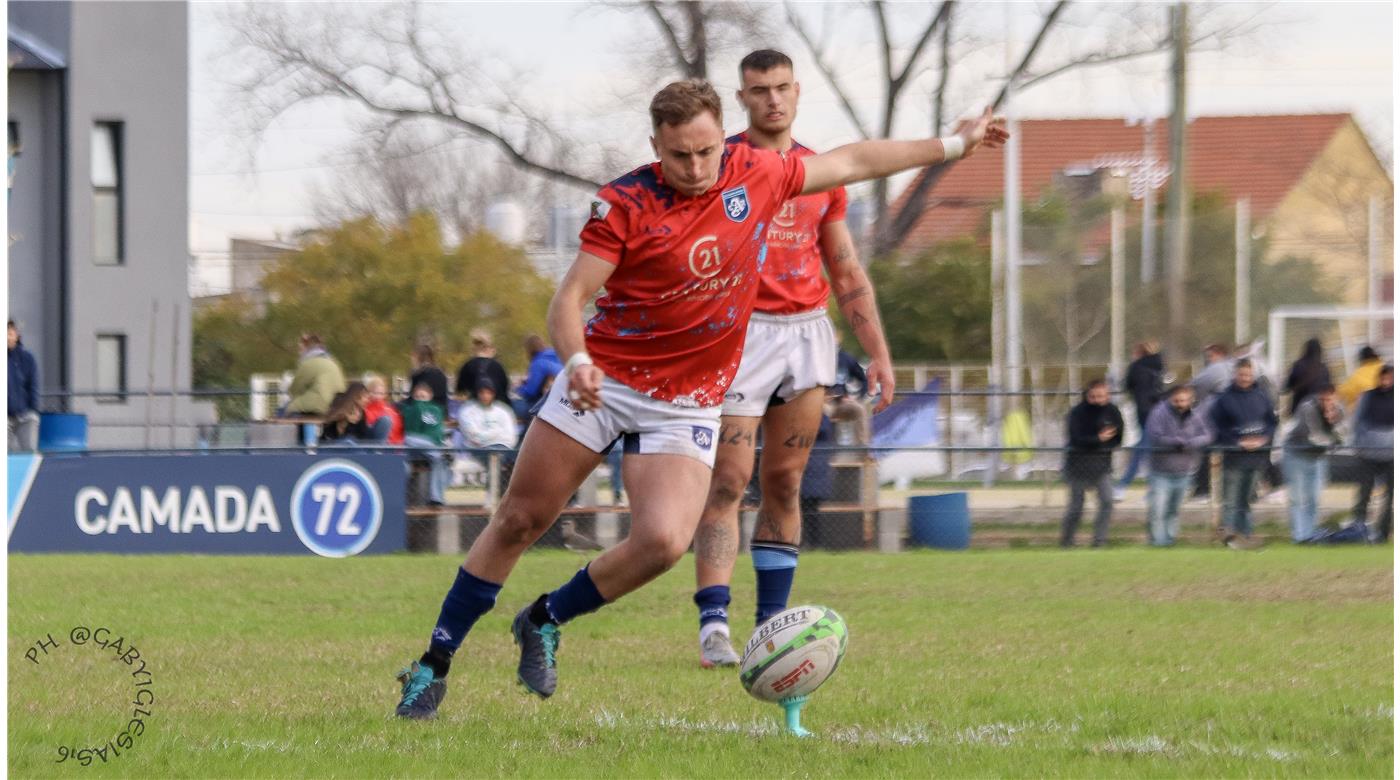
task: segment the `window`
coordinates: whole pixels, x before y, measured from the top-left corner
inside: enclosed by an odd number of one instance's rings
[[[97,265],[118,265],[124,261],[124,240],[123,221],[124,203],[122,181],[122,122],[98,122],[93,127],[91,149],[91,181],[93,189],[93,258]]]
[[[127,387],[126,356],[126,336],[118,334],[102,334],[97,336],[95,357],[96,363],[95,389],[100,392],[109,392],[113,395],[99,395],[97,400],[104,402],[125,402]]]

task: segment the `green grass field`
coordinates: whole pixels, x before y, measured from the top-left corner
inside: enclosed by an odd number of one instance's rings
[[[9,556],[9,772],[15,776],[538,776],[820,777],[825,776],[1237,776],[1389,777],[1393,758],[1392,548],[1298,549],[1276,544],[1258,553],[1197,549],[803,555],[794,601],[828,604],[846,616],[852,634],[845,664],[809,704],[804,721],[817,738],[799,741],[778,731],[778,709],[747,697],[732,674],[698,669],[689,557],[652,587],[564,629],[559,694],[543,703],[516,687],[508,622],[520,604],[570,575],[584,559],[564,552],[530,554],[458,656],[441,716],[435,723],[400,723],[389,716],[398,695],[393,673],[422,650],[456,559],[412,556],[349,559],[54,556]],[[85,768],[57,762],[59,745],[96,747],[126,728],[134,696],[132,670],[100,648],[68,639],[73,626],[107,627],[147,660],[155,699],[144,733],[122,754]],[[747,616],[752,602],[752,576],[742,559],[734,613]],[[48,633],[59,643],[35,664],[24,651]]]

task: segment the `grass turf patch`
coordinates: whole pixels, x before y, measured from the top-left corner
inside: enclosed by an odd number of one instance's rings
[[[145,731],[130,748],[84,771],[117,776],[709,776],[1390,776],[1392,756],[1392,563],[1390,547],[1325,549],[1272,546],[1257,554],[1214,549],[803,554],[792,603],[826,603],[850,623],[851,643],[839,673],[812,698],[803,721],[818,737],[800,742],[779,732],[779,709],[744,695],[735,673],[699,670],[691,558],[650,587],[563,629],[559,693],[547,702],[527,696],[514,683],[515,650],[507,628],[516,608],[566,579],[585,559],[565,552],[530,553],[458,655],[439,720],[406,724],[390,717],[399,690],[392,674],[421,652],[458,560],[408,555],[346,559],[164,556],[9,556],[9,771],[18,776],[67,775],[73,763],[57,764],[58,746],[95,747],[124,729],[135,697],[131,669],[92,644],[73,646],[69,629],[106,627],[148,663],[154,700]],[[752,574],[744,558],[738,567],[732,611],[738,643],[751,628]],[[31,663],[24,651],[50,633],[60,645]]]

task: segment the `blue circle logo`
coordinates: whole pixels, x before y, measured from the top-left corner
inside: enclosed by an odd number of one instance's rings
[[[376,537],[381,525],[383,510],[381,495],[375,480],[359,465],[345,459],[330,459],[316,464],[307,470],[296,483],[291,496],[291,519],[295,532],[308,549],[324,557],[340,558],[356,555],[368,547]]]

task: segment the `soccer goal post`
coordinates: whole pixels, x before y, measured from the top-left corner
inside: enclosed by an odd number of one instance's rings
[[[1394,312],[1392,308],[1356,308],[1315,305],[1292,305],[1275,308],[1270,312],[1267,351],[1271,376],[1281,377],[1291,361],[1301,355],[1303,344],[1310,338],[1317,338],[1322,342],[1325,355],[1340,358],[1347,373],[1355,368],[1358,354],[1362,346],[1369,345],[1387,359],[1394,358]]]

